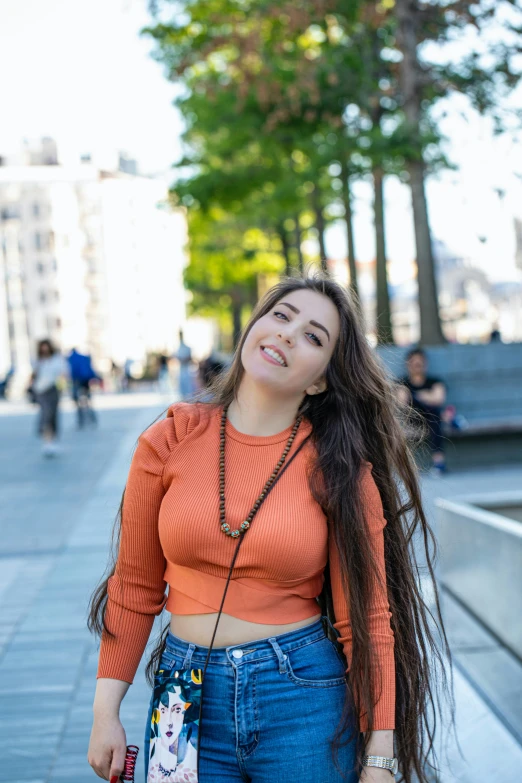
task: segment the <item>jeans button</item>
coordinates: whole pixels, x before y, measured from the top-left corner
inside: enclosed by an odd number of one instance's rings
[[[242,658],[243,654],[243,651],[241,650],[233,650],[232,655],[236,658],[238,659]]]

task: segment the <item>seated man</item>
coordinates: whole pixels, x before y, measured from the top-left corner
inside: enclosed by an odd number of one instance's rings
[[[438,476],[447,471],[444,457],[441,423],[441,414],[446,398],[446,388],[444,383],[441,379],[427,375],[427,358],[425,352],[420,348],[412,348],[406,356],[407,375],[399,380],[398,395],[401,402],[405,405],[410,405],[422,415],[428,426],[428,444],[430,449],[432,464],[431,475]]]

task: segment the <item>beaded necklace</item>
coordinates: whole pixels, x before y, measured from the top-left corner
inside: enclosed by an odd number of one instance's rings
[[[245,521],[240,525],[239,529],[231,530],[230,525],[226,522],[225,503],[225,436],[228,406],[224,406],[222,414],[220,432],[220,449],[219,468],[220,490],[220,527],[223,533],[233,538],[237,538],[248,529],[252,521],[269,490],[284,464],[293,443],[302,420],[302,415],[298,416],[295,422],[281,457],[252,508]]]

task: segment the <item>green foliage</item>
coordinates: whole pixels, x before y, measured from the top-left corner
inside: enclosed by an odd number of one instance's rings
[[[194,296],[190,306],[194,312],[217,318],[223,329],[229,332],[231,323],[229,310],[235,305],[253,305],[257,298],[257,279],[260,274],[282,274],[283,262],[274,239],[259,229],[239,220],[218,207],[212,207],[206,212],[199,208],[192,209],[189,213],[190,263],[185,272],[185,284]]]
[[[341,168],[351,177],[369,177],[374,168],[406,179],[408,162],[422,159],[430,170],[448,164],[441,152],[441,138],[430,111],[435,102],[456,90],[465,94],[479,111],[492,113],[500,130],[507,120],[498,103],[520,80],[516,57],[520,52],[521,0],[483,0],[474,4],[458,0],[426,0],[412,3],[415,33],[419,46],[414,88],[420,114],[417,123],[406,122],[405,97],[401,73],[403,50],[399,20],[400,0],[264,0],[154,0],[155,23],[143,32],[155,41],[155,58],[165,66],[168,78],[184,86],[176,103],[185,120],[184,151],[171,197],[188,208],[192,259],[187,272],[187,283],[194,292],[193,308],[214,308],[220,292],[244,288],[244,301],[254,294],[256,276],[284,270],[282,230],[292,244],[291,221],[300,215],[305,239],[316,228],[343,214]],[[457,57],[441,57],[441,47],[469,34],[472,29],[478,31],[475,44]]]

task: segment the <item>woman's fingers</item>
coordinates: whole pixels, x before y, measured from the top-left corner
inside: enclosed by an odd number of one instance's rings
[[[126,746],[122,746],[124,747],[119,747],[114,750],[110,767],[109,779],[111,783],[117,783],[119,777],[124,770],[125,759],[126,753]]]

